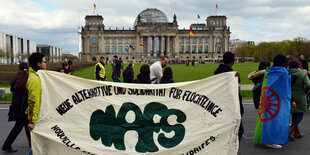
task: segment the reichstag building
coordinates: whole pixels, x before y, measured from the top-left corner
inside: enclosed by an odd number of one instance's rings
[[[111,62],[113,55],[117,55],[122,58],[125,62],[131,61],[135,62],[142,61],[154,61],[165,54],[172,60],[185,60],[190,59],[201,60],[213,58],[220,58],[223,54],[225,52],[229,50],[230,29],[226,24],[227,16],[209,16],[206,20],[206,24],[202,23],[192,23],[188,29],[179,29],[176,15],[173,16],[173,21],[169,22],[167,16],[161,11],[155,8],[149,8],[138,14],[132,29],[107,29],[103,22],[104,18],[100,15],[87,15],[85,18],[85,26],[79,31],[81,38],[81,45],[82,50],[81,55],[82,61],[99,61],[100,56],[104,56]],[[195,35],[190,35],[190,29],[192,29]]]

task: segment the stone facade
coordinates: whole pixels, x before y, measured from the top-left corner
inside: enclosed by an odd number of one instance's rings
[[[255,45],[254,41],[246,41],[238,39],[232,39],[234,40],[230,40],[230,50],[228,50],[234,53],[235,53],[237,48],[250,45]]]
[[[230,29],[226,25],[227,16],[209,16],[206,20],[206,24],[193,24],[189,27],[194,31],[195,35],[193,36],[190,35],[190,29],[179,29],[176,14],[173,18],[173,22],[168,22],[166,15],[157,9],[146,9],[138,15],[133,29],[106,29],[103,22],[103,17],[100,15],[91,15],[85,17],[85,26],[79,31],[82,40],[81,42],[82,50],[80,54],[82,61],[98,61],[101,56],[105,56],[108,60],[112,60],[113,55],[117,55],[125,60],[134,62],[143,61],[153,61],[166,54],[171,60],[185,60],[189,59],[202,60],[206,58],[218,58],[222,56],[224,52],[229,50]],[[153,15],[155,20],[145,15]]]

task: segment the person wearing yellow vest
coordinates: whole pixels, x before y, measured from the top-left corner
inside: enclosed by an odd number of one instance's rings
[[[28,58],[29,66],[29,76],[26,85],[26,89],[28,97],[28,108],[27,112],[29,122],[28,127],[31,132],[33,130],[38,119],[39,115],[41,100],[41,91],[42,93],[41,83],[40,79],[36,72],[41,69],[46,70],[46,61],[44,55],[44,54],[37,52],[38,53],[34,53]]]
[[[95,76],[98,81],[103,81],[107,80],[106,78],[105,65],[104,61],[105,59],[104,57],[100,57],[100,61],[95,65]]]

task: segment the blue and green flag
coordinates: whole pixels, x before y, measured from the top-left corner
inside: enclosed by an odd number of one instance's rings
[[[291,99],[291,78],[287,70],[283,67],[270,67],[266,69],[266,71],[262,87],[260,101],[259,109],[255,131],[254,137],[254,141],[258,143],[267,144],[287,144],[288,140],[289,128],[290,119]]]

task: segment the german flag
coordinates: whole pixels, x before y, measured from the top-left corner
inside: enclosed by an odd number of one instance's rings
[[[193,36],[196,34],[194,32],[191,28],[190,30],[190,35]]]
[[[140,46],[140,47],[144,47],[141,43]]]
[[[94,2],[94,10],[96,10],[96,4]]]

